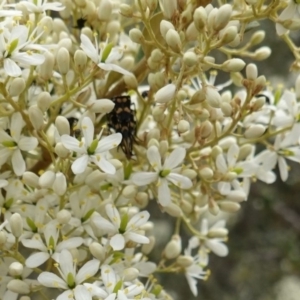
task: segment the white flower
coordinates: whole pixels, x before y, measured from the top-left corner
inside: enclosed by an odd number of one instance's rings
[[[99,49],[97,41],[95,37],[95,42],[96,48],[87,36],[82,33],[80,37],[81,41],[81,45],[80,46],[89,58],[100,68],[106,71],[114,71],[120,73],[124,75],[128,75],[132,76],[132,73],[124,69],[116,64],[114,63],[117,61],[123,56],[123,52],[122,48],[118,47],[112,47],[112,45],[106,41],[101,48],[99,54]]]
[[[43,63],[45,59],[43,55],[29,51],[34,48],[43,49],[37,45],[33,45],[33,41],[31,41],[35,30],[34,30],[29,37],[29,31],[27,27],[23,25],[14,26],[10,32],[6,27],[2,27],[0,31],[0,55],[3,60],[4,68],[6,74],[13,77],[17,77],[21,75],[22,71],[19,65],[24,67],[33,66],[39,65]]]
[[[278,18],[279,21],[282,21],[294,19],[300,19],[300,1],[298,0],[290,0],[288,5],[287,6],[281,13]],[[276,23],[276,30],[277,34],[281,36],[287,32],[288,32],[288,29],[283,26],[282,24],[278,23]]]
[[[173,150],[172,152],[166,159],[163,166],[161,164],[161,156],[156,146],[150,146],[147,151],[147,155],[149,162],[156,172],[139,172],[132,175],[132,179],[133,183],[139,186],[147,185],[153,182],[157,181],[158,191],[158,199],[159,203],[163,206],[168,206],[171,202],[171,197],[170,190],[168,184],[170,182],[183,189],[188,189],[192,187],[192,183],[189,178],[175,172],[172,172],[178,165],[182,163],[184,159],[187,151],[183,148],[179,147]]]
[[[145,237],[141,228],[148,220],[150,216],[149,212],[145,211],[140,212],[136,214],[128,221],[128,214],[123,214],[122,219],[116,207],[111,204],[107,204],[105,208],[107,216],[109,217],[110,221],[106,219],[99,215],[94,216],[93,219],[94,224],[110,236],[110,246],[115,250],[120,250],[124,249],[126,241],[133,241],[139,244],[145,244],[149,243],[149,238]]]
[[[46,10],[59,11],[65,9],[65,5],[64,7],[63,4],[59,2],[54,2],[48,3],[48,0],[28,0],[26,1],[20,1],[19,3],[24,5],[27,9],[29,11],[35,13],[42,13],[46,11]],[[16,5],[12,4],[10,5],[6,5],[12,7]]]
[[[101,276],[104,286],[102,287],[98,286],[98,284],[93,284],[85,283],[86,288],[90,291],[92,295],[97,297],[101,299],[110,300],[119,300],[140,299],[147,299],[141,297],[141,294],[144,290],[144,286],[139,282],[135,284],[130,284],[125,287],[122,286],[122,282],[120,276],[115,272],[111,266],[107,265],[103,265],[101,268]]]
[[[0,142],[2,146],[2,149],[0,149],[0,166],[7,162],[8,158],[11,157],[12,166],[14,171],[16,175],[20,176],[24,173],[26,169],[26,165],[23,157],[21,151],[27,152],[35,149],[38,144],[38,140],[34,137],[26,137],[20,134],[24,125],[24,123],[21,114],[18,112],[13,114],[11,118],[10,129],[10,135],[0,128]]]
[[[83,243],[83,239],[80,237],[75,237],[64,240],[58,243],[58,241],[60,234],[57,228],[57,222],[53,221],[47,224],[45,228],[43,233],[45,241],[44,243],[39,233],[30,239],[23,239],[22,242],[24,246],[28,248],[37,249],[41,251],[33,254],[27,258],[25,263],[27,267],[34,268],[38,267],[45,262],[51,257],[56,261],[58,261],[59,253],[64,249],[74,249],[78,247]]]
[[[38,281],[44,286],[52,288],[58,288],[66,290],[62,294],[57,297],[57,300],[66,300],[70,299],[81,300],[92,300],[92,296],[88,290],[85,286],[81,284],[89,278],[96,274],[99,269],[100,262],[94,259],[89,261],[84,264],[78,272],[76,272],[76,264],[73,260],[71,253],[67,250],[62,250],[59,256],[59,266],[57,269],[61,277],[60,277],[53,273],[49,272],[42,272],[38,277]]]
[[[84,117],[81,124],[82,131],[84,138],[80,141],[75,138],[68,135],[62,135],[61,140],[62,144],[68,149],[77,153],[78,158],[73,162],[72,166],[72,170],[75,174],[79,174],[84,172],[89,162],[93,162],[95,164],[103,171],[109,174],[115,174],[115,168],[106,158],[106,153],[113,148],[118,146],[122,139],[122,135],[119,133],[112,134],[99,140],[100,136],[99,138],[93,140],[94,134],[94,127],[93,123],[89,117]]]

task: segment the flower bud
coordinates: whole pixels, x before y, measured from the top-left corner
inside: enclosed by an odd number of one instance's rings
[[[56,177],[54,172],[49,170],[47,170],[40,176],[39,181],[39,185],[43,188],[52,188],[52,186],[54,182]]]
[[[9,222],[11,229],[12,234],[17,238],[18,238],[22,235],[23,231],[23,223],[21,215],[19,213],[15,213],[13,214],[12,214],[9,220]]]
[[[194,22],[192,22],[188,27],[185,33],[186,35],[186,40],[189,41],[193,41],[197,40],[197,38],[199,34],[199,32],[196,27]]]
[[[236,26],[229,26],[222,30],[222,31],[220,35],[222,45],[223,44],[228,44],[234,41],[237,35],[238,35],[238,31]]]
[[[108,99],[98,99],[100,100],[96,100],[87,108],[90,109],[92,112],[97,113],[104,113],[106,114],[111,112],[115,106],[115,104],[112,100]]]
[[[0,245],[1,247],[6,243],[7,239],[7,235],[5,231],[0,231]],[[3,225],[3,224],[4,223],[0,224]]]
[[[200,176],[206,180],[209,180],[213,178],[214,174],[213,170],[212,169],[208,167],[205,167],[201,169],[199,173],[200,173]]]
[[[41,130],[43,127],[44,126],[43,113],[38,107],[37,105],[32,105],[28,110],[28,112],[29,118],[33,126],[36,130]]]
[[[27,172],[24,172],[22,176],[22,180],[24,183],[25,184],[31,187],[37,188],[38,186],[39,188],[39,177],[34,173],[29,171],[25,171]]]
[[[166,103],[174,99],[175,95],[176,87],[174,84],[168,84],[156,92],[155,97],[155,101],[158,103]]]
[[[243,60],[236,58],[232,59],[230,59],[226,61],[221,65],[221,69],[226,72],[238,72],[240,71],[244,68],[246,64]]]
[[[104,247],[99,243],[95,242],[94,242],[89,245],[89,249],[92,255],[101,262],[103,262],[105,259],[106,255]]]
[[[143,192],[138,192],[136,195],[134,201],[135,199],[135,205],[139,207],[140,208],[145,208],[147,206],[149,202],[149,198],[147,193]]]
[[[72,216],[70,212],[71,211],[65,210],[67,209],[63,209],[59,211],[56,216],[57,221],[61,224],[68,224],[68,223],[70,220]]]
[[[228,234],[228,230],[225,228],[213,228],[209,230],[207,236],[209,238],[226,238]]]
[[[131,268],[127,268],[123,270],[123,275],[124,281],[131,281],[136,279],[139,275],[139,270],[133,267],[129,267]]]
[[[174,235],[172,238],[172,239],[166,246],[164,250],[164,255],[166,259],[173,259],[177,257],[178,257],[181,252],[182,248],[181,241],[181,237],[178,235]]]
[[[9,94],[13,97],[18,96],[23,92],[26,86],[25,80],[24,79],[20,77],[21,78],[15,78],[12,80],[8,90]]]
[[[197,56],[194,52],[188,51],[189,52],[185,52],[183,57],[183,61],[186,66],[191,67],[195,66],[198,62],[198,60]]]
[[[232,213],[238,211],[240,208],[241,207],[239,203],[228,201],[219,201],[218,204],[219,208],[224,212]]]
[[[51,52],[47,51],[45,52],[44,53],[45,61],[40,65],[38,69],[38,73],[41,78],[46,81],[48,81],[52,76],[55,60],[54,56]]]
[[[218,205],[214,200],[215,199],[210,199],[208,203],[209,206],[208,207],[210,213],[215,216],[218,215],[218,214],[220,210],[219,206]]]
[[[200,6],[195,11],[193,17],[195,26],[197,29],[197,30],[201,32],[206,25],[207,19],[207,13],[204,7]]]
[[[219,31],[225,27],[228,23],[230,19],[232,12],[232,5],[228,4],[224,4],[226,5],[223,5],[219,8],[214,21],[214,29],[215,31]]]
[[[159,3],[161,4],[164,17],[166,17],[168,19],[172,19],[172,18],[175,13],[177,9],[177,0],[163,0]]]
[[[59,171],[56,175],[52,188],[55,193],[60,196],[64,195],[67,189],[67,185],[66,178],[64,174],[60,172]]]
[[[206,96],[206,100],[209,105],[214,108],[220,108],[221,102],[221,97],[217,90],[213,87],[211,86],[207,86],[205,89]]]
[[[181,42],[180,37],[177,31],[173,29],[169,29],[167,33],[166,34],[165,38],[167,43],[171,48],[172,50],[176,52],[180,52],[182,46]]]
[[[208,138],[211,134],[213,130],[213,126],[210,121],[207,120],[203,122],[200,127],[200,131],[201,139],[203,139]]]
[[[260,124],[252,124],[245,130],[244,135],[245,138],[250,139],[257,138],[263,135],[266,129],[265,126],[264,126]]]
[[[184,120],[180,120],[177,126],[177,127],[179,133],[184,133],[190,130],[190,125],[188,121]]]
[[[14,279],[10,281],[9,281],[7,285],[7,289],[12,292],[19,294],[26,294],[30,293],[30,288],[28,284],[22,280],[18,279]]]
[[[70,135],[70,125],[67,119],[63,116],[57,116],[56,120],[55,121],[55,125],[60,135],[61,135],[65,134]]]
[[[69,151],[68,149],[64,147],[62,143],[58,142],[55,146],[55,150],[54,148],[56,154],[61,158],[65,158],[69,155]]]
[[[98,7],[97,12],[98,17],[100,21],[105,21],[105,22],[109,21],[112,15],[113,6],[111,2],[108,0],[101,0],[101,1]]]
[[[247,196],[243,190],[233,190],[229,192],[226,196],[227,199],[231,201],[238,202],[242,202],[246,200],[247,198]]]
[[[265,31],[261,30],[257,31],[252,35],[252,36],[250,40],[250,44],[253,46],[260,44],[264,39],[265,37]]]
[[[133,75],[125,75],[123,78],[124,81],[128,89],[137,90],[138,86],[138,82],[135,76]]]
[[[164,211],[170,215],[170,216],[175,217],[181,217],[183,215],[182,211],[180,207],[174,203],[170,203],[168,206],[164,207]]]
[[[263,47],[262,47],[258,49],[254,52],[254,57],[252,57],[256,60],[260,61],[266,59],[270,56],[272,51],[271,50],[269,47],[265,46]]]
[[[136,28],[134,28],[129,31],[129,36],[131,40],[135,43],[139,44],[143,43],[143,42],[145,39],[140,29]]]
[[[255,64],[251,63],[247,65],[246,70],[246,75],[247,79],[251,80],[255,80],[257,78],[258,74],[257,66]]]
[[[154,236],[150,236],[149,239],[149,243],[147,244],[143,244],[141,250],[144,255],[146,255],[150,254],[150,253],[153,249],[155,245],[155,238]]]
[[[22,275],[24,269],[22,264],[18,262],[14,262],[10,264],[9,269],[9,274],[13,277],[17,277]]]
[[[164,20],[162,20],[160,24],[160,30],[161,34],[165,39],[166,37],[166,35],[169,30],[172,29],[174,30],[174,27],[172,23],[168,21]]]
[[[195,170],[191,169],[183,169],[181,173],[183,176],[187,177],[192,180],[196,178],[197,176],[197,172]]]
[[[66,48],[62,47],[58,50],[57,55],[58,56],[56,56],[58,68],[61,75],[65,75],[67,74],[69,70],[70,58],[69,52]]]
[[[77,49],[74,55],[74,63],[75,67],[79,72],[83,72],[86,66],[87,62],[87,56],[83,50]]]
[[[132,17],[133,13],[133,8],[129,5],[123,3],[121,4],[120,5],[120,11],[121,15],[122,15],[126,17]]]
[[[39,109],[43,112],[46,112],[50,106],[51,100],[52,102],[51,96],[48,92],[42,91],[38,96],[37,101],[37,105]]]
[[[129,185],[127,186],[123,189],[122,194],[125,198],[130,199],[134,198],[137,193],[137,189],[136,186],[132,185]]]
[[[187,268],[192,265],[194,261],[193,262],[193,257],[192,257],[188,255],[181,255],[177,257],[176,262],[178,265],[184,268]]]
[[[232,115],[232,107],[229,103],[223,102],[221,104],[221,109],[224,115],[224,116],[229,117]]]

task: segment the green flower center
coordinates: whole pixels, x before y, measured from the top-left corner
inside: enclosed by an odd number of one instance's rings
[[[166,170],[162,170],[159,172],[159,176],[163,178],[168,176],[171,172],[171,170],[165,169]]]
[[[93,155],[95,152],[95,151],[97,148],[99,141],[100,140],[97,139],[93,140],[91,144],[87,150],[87,151],[89,155]]]

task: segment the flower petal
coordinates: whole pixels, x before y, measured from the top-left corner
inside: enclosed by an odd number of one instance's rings
[[[177,148],[176,147],[166,159],[163,168],[166,169],[172,170],[173,169],[183,162],[184,159],[186,154],[186,150],[184,148],[180,147]]]
[[[158,188],[158,202],[163,206],[168,206],[171,202],[171,198],[170,191],[168,185],[168,181],[165,179],[161,179]]]
[[[122,136],[121,133],[115,133],[101,139],[99,142],[97,147],[95,153],[102,153],[110,150],[116,147],[120,144],[122,140]]]
[[[84,117],[81,123],[81,126],[85,142],[85,144],[88,148],[90,146],[93,140],[94,136],[94,125],[92,121],[89,117]]]
[[[19,176],[23,175],[24,171],[25,173],[26,167],[25,162],[22,155],[20,150],[18,149],[16,149],[13,153],[11,161],[12,161],[12,163],[13,169],[16,175]]]
[[[124,249],[125,245],[125,240],[123,236],[124,235],[118,234],[114,235],[110,240],[110,246],[114,249],[112,250],[116,251]]]
[[[172,183],[180,188],[184,189],[188,189],[192,187],[193,184],[191,180],[187,177],[180,174],[174,173],[170,173],[167,177],[168,180],[172,182]]]
[[[131,179],[134,184],[138,186],[148,185],[149,184],[157,180],[158,178],[158,174],[154,172],[140,172],[132,175]]]
[[[38,276],[37,280],[44,286],[52,288],[58,288],[67,289],[68,287],[65,281],[63,280],[55,274],[54,274],[50,272],[43,272]]]
[[[156,146],[152,146],[148,148],[147,153],[147,157],[151,165],[154,169],[158,171],[161,170],[161,156],[157,147]]]
[[[33,254],[26,259],[25,265],[30,268],[35,268],[41,265],[47,261],[50,257],[49,253],[45,252],[38,252]]]
[[[85,280],[95,275],[99,269],[100,263],[100,261],[94,259],[87,262],[81,267],[77,273],[76,278],[76,283],[79,284],[83,282]]]
[[[82,155],[82,156],[76,159],[73,163],[71,167],[72,170],[74,174],[80,174],[84,172],[87,166],[89,160],[89,156],[87,155]]]

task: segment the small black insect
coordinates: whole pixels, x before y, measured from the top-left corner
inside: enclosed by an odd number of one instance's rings
[[[136,133],[136,126],[135,113],[133,109],[132,110],[132,105],[130,96],[118,96],[111,99],[115,104],[114,108],[108,115],[108,126],[118,133],[122,133],[122,140],[120,146],[127,158],[130,159],[132,155],[133,146],[134,142],[137,142]]]
[[[81,17],[82,18],[77,19],[76,22],[76,26],[73,27],[81,30],[85,25],[86,20],[87,21],[86,19]]]

